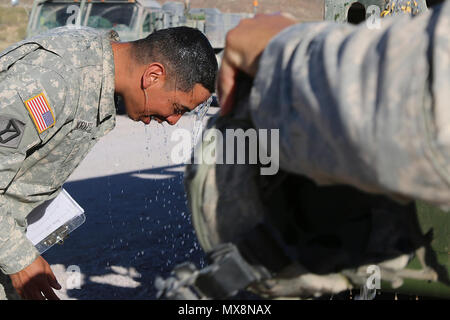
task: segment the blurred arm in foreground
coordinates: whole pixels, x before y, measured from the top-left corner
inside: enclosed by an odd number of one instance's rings
[[[450,208],[450,110],[448,106],[450,97],[450,2],[446,3],[412,19],[406,16],[382,20],[380,29],[370,29],[364,24],[356,26],[321,23],[295,24],[295,21],[282,16],[260,16],[255,19],[245,21],[228,34],[223,63],[219,76],[219,92],[223,114],[229,112],[233,104],[234,80],[239,70],[254,77],[250,108],[254,125],[259,129],[280,129],[280,167],[285,170],[308,176],[320,184],[348,184],[369,192],[386,194],[398,198],[421,199],[446,208]]]

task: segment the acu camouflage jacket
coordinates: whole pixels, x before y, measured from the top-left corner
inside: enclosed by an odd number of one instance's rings
[[[36,207],[43,202],[56,197],[62,185],[78,165],[98,139],[110,131],[115,126],[114,80],[114,65],[112,48],[110,41],[119,39],[114,31],[107,34],[88,28],[72,28],[64,27],[55,29],[50,32],[21,42],[7,49],[0,54],[0,270],[7,274],[16,273],[30,264],[39,254],[24,233],[27,226],[26,217]]]

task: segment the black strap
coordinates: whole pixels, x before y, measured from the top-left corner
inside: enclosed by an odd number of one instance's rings
[[[223,299],[237,294],[239,290],[244,289],[254,282],[270,276],[270,274],[261,269],[257,270],[247,263],[233,244],[227,243],[217,247],[207,256],[212,262],[208,267],[201,271],[195,282],[196,289],[200,290],[202,294],[210,298],[217,299]]]
[[[275,274],[288,265],[292,263],[292,259],[285,253],[285,247],[273,228],[266,224],[262,223],[259,224],[237,242],[237,246],[240,252],[249,263],[253,265],[260,265],[264,267],[273,274]]]
[[[251,283],[265,279],[269,279],[293,261],[286,255],[281,240],[267,224],[261,223],[254,228],[237,242],[236,245],[229,243],[220,245],[208,254],[208,259],[211,265],[206,268],[208,272],[201,272],[195,282],[195,286],[199,290],[206,296],[215,299],[221,299],[235,295],[238,291],[247,288]]]

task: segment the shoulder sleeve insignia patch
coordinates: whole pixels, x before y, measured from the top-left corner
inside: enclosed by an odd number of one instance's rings
[[[4,147],[13,148],[17,149],[19,146],[23,136],[24,132],[25,125],[20,121],[8,117],[0,116],[0,147]]]
[[[40,134],[55,125],[55,118],[52,110],[51,109],[47,99],[43,93],[42,93],[24,102],[28,110],[39,133]]]

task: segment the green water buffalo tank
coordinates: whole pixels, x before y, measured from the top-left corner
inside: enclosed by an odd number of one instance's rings
[[[330,21],[342,22],[359,23],[365,20],[367,16],[375,14],[380,15],[384,10],[390,6],[401,6],[407,2],[411,3],[416,7],[419,12],[426,10],[426,0],[351,0],[325,0],[324,9],[324,19]]]

